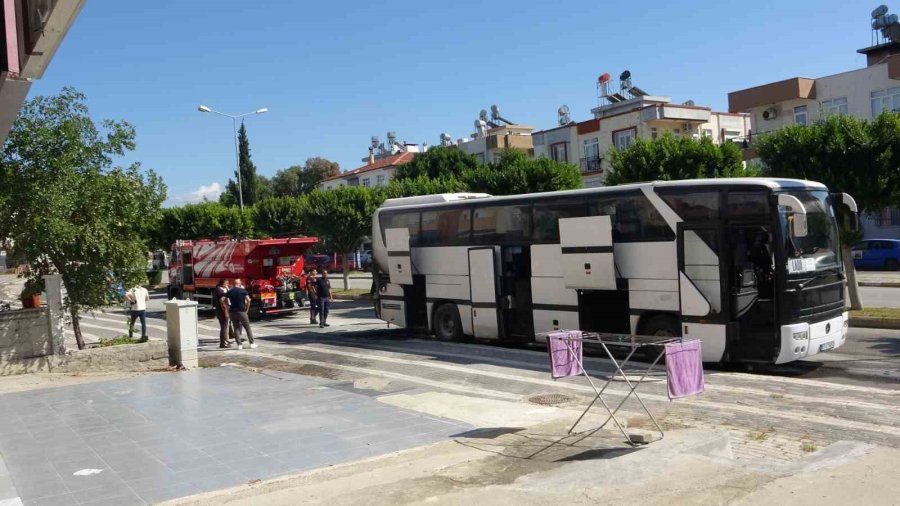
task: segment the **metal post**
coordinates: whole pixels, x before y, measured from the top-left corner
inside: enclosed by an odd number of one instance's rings
[[[242,192],[242,179],[240,163],[239,152],[239,145],[237,129],[236,125],[236,121],[237,117],[232,117],[233,121],[233,130],[234,134],[236,155],[237,171],[237,181],[239,193],[239,198],[240,212],[243,216],[244,208]]]

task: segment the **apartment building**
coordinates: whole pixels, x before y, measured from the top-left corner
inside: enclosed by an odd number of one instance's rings
[[[533,147],[532,134],[534,127],[530,125],[518,124],[508,120],[502,116],[498,105],[494,104],[490,109],[490,113],[486,109],[480,111],[479,118],[474,121],[475,132],[467,138],[459,138],[454,142],[451,135],[443,132],[440,137],[440,145],[446,147],[452,147],[473,155],[481,163],[487,163],[496,162],[504,149],[517,149],[526,152],[529,156],[533,155]]]
[[[416,154],[424,151],[425,147],[410,143],[397,141],[395,132],[388,132],[386,143],[382,143],[378,136],[372,136],[369,148],[369,157],[361,159],[366,163],[359,167],[339,174],[323,180],[318,186],[323,189],[331,189],[346,186],[356,186],[371,187],[387,185],[392,178],[398,167],[411,161]]]
[[[754,137],[792,124],[807,125],[833,114],[846,114],[865,119],[872,119],[885,110],[900,112],[900,43],[887,35],[881,26],[891,28],[890,33],[900,32],[900,24],[896,23],[897,17],[893,16],[893,23],[886,23],[887,13],[880,8],[873,13],[873,45],[856,51],[867,59],[865,67],[821,77],[793,77],[728,93],[729,111],[749,114],[753,125],[747,158],[755,158],[751,143]],[[900,212],[896,209],[884,209],[861,219],[866,237],[900,238]]]
[[[689,136],[693,138],[710,137],[715,143],[730,142],[744,142],[750,129],[750,116],[742,113],[716,112],[709,107],[697,106],[691,101],[680,104],[673,103],[669,97],[651,95],[631,83],[631,73],[625,70],[620,77],[618,90],[611,90],[609,74],[603,74],[598,80],[598,106],[590,110],[594,118],[582,121],[571,121],[568,106],[561,106],[558,111],[559,126],[532,133],[535,157],[546,156],[555,160],[575,164],[580,167],[585,187],[602,186],[609,163],[609,152],[613,149],[623,149],[633,144],[636,139],[654,139],[666,133],[676,136]]]

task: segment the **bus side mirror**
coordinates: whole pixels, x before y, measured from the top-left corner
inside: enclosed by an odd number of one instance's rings
[[[807,216],[805,208],[800,200],[792,195],[784,194],[779,194],[777,200],[778,205],[785,208],[792,213],[792,232],[795,237],[806,237],[808,233]]]
[[[839,206],[843,206],[847,208],[845,213],[840,214],[848,214],[848,226],[851,231],[856,232],[859,230],[859,225],[858,206],[855,200],[852,196],[846,193],[836,193],[831,195],[836,207]]]

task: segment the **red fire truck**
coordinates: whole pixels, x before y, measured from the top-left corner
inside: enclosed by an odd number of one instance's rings
[[[253,240],[236,240],[225,238],[214,240],[180,240],[173,245],[170,259],[169,272],[168,298],[181,298],[197,300],[199,309],[212,309],[214,287],[220,279],[234,280],[240,278],[251,295],[250,316],[260,316],[299,309],[303,307],[305,296],[305,281],[302,275],[304,266],[304,252],[318,242],[318,238],[310,237]]]

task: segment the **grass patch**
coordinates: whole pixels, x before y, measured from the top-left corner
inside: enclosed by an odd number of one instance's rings
[[[769,437],[771,430],[763,430],[759,431],[753,431],[748,434],[751,440],[762,442],[762,441],[766,441]]]
[[[99,346],[102,347],[108,347],[113,346],[124,345],[137,344],[138,341],[124,335],[122,335],[114,338],[104,339],[100,339]]]
[[[370,293],[370,289],[358,288],[352,288],[348,290],[342,290],[332,289],[333,295],[365,295]]]
[[[851,311],[850,314],[851,317],[868,317],[891,318],[900,319],[900,308],[865,308],[867,309]]]
[[[814,452],[818,450],[818,446],[813,442],[803,442],[801,446],[801,449],[803,452],[810,453]]]

